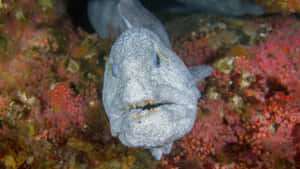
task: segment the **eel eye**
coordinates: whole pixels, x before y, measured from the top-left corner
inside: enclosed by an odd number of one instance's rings
[[[113,76],[116,77],[117,77],[117,65],[116,64],[112,64],[111,67],[111,71]]]
[[[153,61],[155,66],[158,67],[160,66],[160,59],[159,55],[155,52],[153,52],[152,57]]]

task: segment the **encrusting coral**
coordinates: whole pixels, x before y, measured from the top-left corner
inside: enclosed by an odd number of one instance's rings
[[[173,156],[167,158],[157,167],[162,168],[188,168],[191,164],[199,168],[294,168],[298,165],[299,141],[295,133],[299,133],[299,127],[297,128],[300,122],[299,92],[300,81],[299,66],[300,60],[299,25],[296,19],[274,19],[265,21],[257,21],[258,29],[263,24],[267,24],[273,30],[269,33],[254,46],[232,46],[224,55],[225,57],[217,60],[214,64],[215,71],[207,84],[200,85],[200,90],[205,90],[204,99],[198,102],[198,118],[192,131],[181,140],[177,142],[177,146],[173,150]]]
[[[97,168],[111,168],[116,166],[120,168],[132,168],[132,166],[146,166],[152,164],[151,160],[146,164],[139,162],[142,160],[136,160],[135,153],[150,159],[150,154],[140,150],[129,150],[121,144],[114,141],[109,134],[108,123],[98,97],[98,92],[96,86],[101,86],[103,80],[104,64],[103,58],[108,54],[112,44],[110,40],[95,39],[81,30],[75,30],[67,15],[63,1],[41,0],[23,0],[19,1],[13,0],[1,0],[0,5],[0,109],[0,168],[60,168],[64,167],[73,168]]]

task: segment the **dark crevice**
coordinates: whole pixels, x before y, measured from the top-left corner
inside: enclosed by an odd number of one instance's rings
[[[72,23],[75,27],[76,28],[80,27],[81,28],[85,31],[89,33],[93,33],[95,32],[89,21],[88,16],[87,8],[88,2],[88,0],[66,0],[67,2],[67,12],[70,17],[71,17]]]
[[[65,0],[66,2],[68,15],[71,17],[72,23],[75,27],[76,28],[80,27],[80,28],[89,33],[94,33],[95,31],[89,21],[88,16],[88,1],[90,0]],[[142,5],[147,9],[154,14],[164,10],[173,5],[178,5],[182,4],[172,0],[163,0],[165,1],[157,0],[151,0],[153,1],[145,0],[141,0]],[[161,17],[160,20],[162,19]]]

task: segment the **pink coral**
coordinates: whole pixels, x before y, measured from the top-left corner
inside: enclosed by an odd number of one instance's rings
[[[71,133],[67,133],[74,129],[82,128],[85,123],[85,114],[87,110],[87,106],[84,101],[82,95],[75,95],[74,91],[70,88],[68,83],[64,82],[59,84],[58,84],[51,90],[50,90],[48,94],[49,98],[47,105],[43,115],[42,115],[45,120],[45,127],[48,134],[50,138],[58,136],[62,137],[66,137]]]
[[[211,59],[212,53],[213,53],[209,47],[208,42],[206,39],[198,35],[195,35],[191,37],[191,40],[189,40],[182,42],[180,40],[175,42],[176,43],[172,46],[175,46],[174,50],[185,63],[188,66],[192,66],[206,63]]]
[[[205,115],[201,118],[197,120],[192,130],[189,134],[185,136],[179,144],[183,149],[181,156],[187,155],[187,159],[196,159],[205,160],[210,156],[215,155],[221,152],[225,145],[232,142],[236,142],[236,139],[231,129],[223,123],[223,116],[226,110],[226,106],[222,100],[216,101],[210,100],[206,100],[206,102],[200,100],[200,106],[210,115],[205,116]]]
[[[254,59],[247,59],[244,57],[239,57],[236,59],[237,67],[235,71],[250,71],[256,79],[256,83],[254,83],[248,88],[244,88],[245,95],[249,98],[256,98],[259,94],[261,99],[255,99],[259,103],[253,104],[254,111],[250,112],[254,115],[250,125],[258,132],[253,132],[251,138],[251,144],[257,155],[259,155],[263,152],[267,152],[271,153],[279,158],[285,158],[292,162],[296,152],[296,151],[293,147],[291,134],[293,126],[300,120],[299,116],[300,110],[299,104],[300,80],[299,64],[300,50],[300,33],[299,29],[291,29],[288,27],[284,27],[278,29],[270,34],[265,42],[256,47],[253,47],[249,49],[254,55]],[[260,148],[254,149],[260,144]]]
[[[262,43],[256,46],[245,49],[249,51],[249,56],[240,56],[236,57],[233,69],[230,73],[226,74],[216,70],[210,79],[207,86],[212,86],[207,94],[208,98],[204,97],[199,103],[199,108],[198,112],[200,116],[196,121],[195,125],[191,132],[178,142],[177,153],[174,157],[163,161],[162,168],[175,168],[185,161],[194,161],[204,168],[208,165],[211,166],[205,168],[227,168],[224,166],[229,166],[233,168],[272,168],[276,165],[284,166],[287,168],[293,168],[290,166],[299,166],[297,159],[299,156],[299,138],[297,132],[299,132],[300,116],[300,73],[299,69],[300,57],[300,29],[290,20],[276,24],[276,29],[273,30]],[[242,100],[237,102],[238,106],[233,106],[232,100],[233,96]],[[219,95],[216,97],[209,97],[209,91],[215,92],[211,96]],[[246,81],[249,85],[242,85],[242,81]],[[246,79],[243,74],[248,71]],[[206,87],[201,87],[202,91]]]
[[[278,81],[278,83],[284,86],[288,86],[290,91],[292,95],[296,96],[300,96],[299,89],[300,89],[299,85],[300,83],[299,81],[300,71],[298,71],[300,61],[299,57],[300,47],[300,30],[290,31],[285,28],[275,32],[269,36],[266,42],[261,44],[257,47],[250,48],[257,58],[249,60],[244,57],[240,57],[236,59],[237,64],[238,66],[236,70],[248,70],[256,75],[262,75],[267,78],[264,78],[262,83],[264,88],[269,89],[271,86],[267,86],[268,80],[273,80],[269,78],[272,78]]]

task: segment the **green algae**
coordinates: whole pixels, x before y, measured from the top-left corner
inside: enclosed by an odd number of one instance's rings
[[[22,10],[16,10],[15,12],[15,16],[17,20],[21,21],[25,20],[25,18],[24,14]]]
[[[0,57],[0,61],[2,61],[2,62],[7,59],[11,56],[9,51],[10,45],[11,47],[12,41],[7,37],[9,36],[5,33],[0,31],[0,54],[1,52]]]
[[[90,152],[94,149],[93,145],[89,143],[79,139],[74,138],[70,138],[67,143],[67,145],[71,147],[80,151],[86,152]]]
[[[45,10],[48,8],[53,8],[53,5],[51,0],[39,0],[39,6],[40,4],[44,11]]]
[[[234,70],[235,64],[235,57],[233,56],[228,56],[230,57],[225,57],[220,59],[216,62],[213,65],[214,68],[219,71],[223,73],[228,75]]]
[[[59,29],[58,28],[47,25],[43,25],[47,31],[47,32],[51,34],[54,38],[51,43],[56,43],[58,48],[54,51],[52,52],[55,54],[60,54],[67,53],[69,45],[68,41],[67,41],[65,36],[63,32]]]

